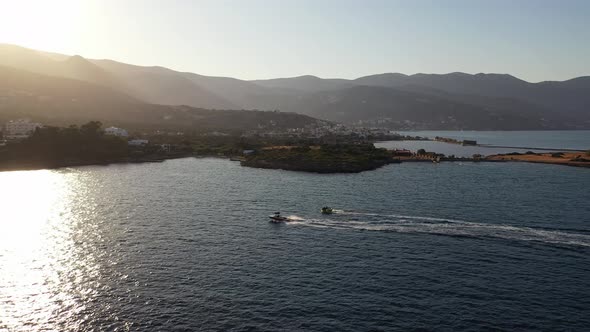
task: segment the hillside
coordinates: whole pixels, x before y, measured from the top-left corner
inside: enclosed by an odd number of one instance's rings
[[[179,73],[166,68],[154,66],[150,67],[129,65],[110,60],[91,60],[94,64],[115,77],[131,89],[131,94],[140,99],[150,103],[172,105],[187,105],[211,109],[239,109],[241,107],[227,99],[204,88],[195,81]]]
[[[241,132],[266,127],[272,129],[284,129],[301,127],[318,121],[308,116],[293,113],[231,110],[213,110],[201,109],[188,106],[171,106],[146,103],[123,93],[100,85],[71,79],[48,76],[0,66],[0,123],[17,118],[29,118],[46,124],[59,125],[79,124],[92,120],[98,120],[110,125],[112,124],[137,129],[167,129],[191,131],[210,131]]]
[[[0,44],[0,66],[5,66],[45,75],[68,78],[84,81],[101,85],[124,91],[128,90],[124,83],[120,81],[113,75],[80,56],[65,56],[61,57],[13,45]]]
[[[523,110],[522,115],[512,113],[501,104],[496,105],[492,104],[496,99],[487,102],[488,106],[481,106],[485,102],[479,98],[474,103],[470,103],[465,100],[461,102],[439,96],[381,87],[358,86],[343,90],[319,92],[300,99],[295,103],[288,106],[290,110],[305,110],[306,114],[323,119],[347,123],[357,123],[371,125],[378,125],[397,129],[414,128],[425,129],[434,129],[442,127],[449,129],[457,129],[468,128],[476,130],[554,129],[567,125],[556,119],[549,120],[543,110],[529,105]]]

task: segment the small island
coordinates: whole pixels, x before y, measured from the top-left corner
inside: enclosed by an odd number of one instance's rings
[[[256,152],[245,156],[241,162],[241,166],[271,169],[277,169],[321,173],[355,173],[369,170],[373,170],[396,161],[388,150],[381,148],[377,148],[372,144],[334,144],[336,145],[294,146],[275,146],[263,148]]]

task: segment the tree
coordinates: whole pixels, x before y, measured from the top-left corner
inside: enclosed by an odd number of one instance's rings
[[[418,151],[417,149],[417,154],[420,155],[425,155],[426,153],[425,149],[419,149]]]
[[[128,147],[125,141],[117,137],[105,136],[101,129],[101,123],[97,121],[92,121],[79,127],[75,126],[64,128],[47,126],[42,128],[38,128],[30,137],[20,142],[10,146],[10,153],[15,159],[26,160],[35,160],[41,162],[59,163],[65,160],[98,161],[112,160],[126,156]]]
[[[84,137],[91,138],[95,138],[103,134],[101,130],[102,124],[100,121],[90,121],[80,127],[80,132]]]

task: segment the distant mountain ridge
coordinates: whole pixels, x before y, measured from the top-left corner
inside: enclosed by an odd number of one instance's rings
[[[547,108],[560,108],[566,111],[588,115],[590,108],[590,77],[586,76],[560,82],[556,81],[547,81],[536,83],[530,83],[507,74],[477,74],[473,75],[462,73],[453,73],[449,74],[419,74],[402,77],[397,74],[386,74],[367,76],[354,80],[364,85],[379,86],[385,86],[393,88],[398,88],[409,85],[419,86],[436,89],[450,93],[475,95],[493,97],[499,97],[520,99]]]
[[[469,74],[463,73],[406,75],[398,73],[389,73],[366,76],[355,79],[325,79],[309,75],[296,77],[246,81],[228,77],[214,77],[176,71],[162,67],[137,66],[109,60],[91,60],[81,57],[42,52],[11,45],[0,44],[0,66],[7,66],[40,74],[79,80],[107,87],[147,103],[169,105],[182,105],[210,109],[239,109],[284,110],[313,116],[328,120],[369,125],[389,126],[395,129],[571,129],[590,128],[590,77],[586,76],[560,82],[554,81],[531,83],[506,74]]]

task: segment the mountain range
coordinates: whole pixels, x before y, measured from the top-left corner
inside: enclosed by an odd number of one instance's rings
[[[93,120],[99,120],[108,125],[117,125],[134,131],[157,130],[176,132],[203,133],[217,131],[236,134],[256,130],[277,130],[281,131],[291,128],[298,128],[310,125],[321,125],[325,122],[308,116],[289,112],[278,112],[243,110],[213,110],[181,105],[165,105],[149,103],[107,86],[69,78],[45,75],[5,66],[0,66],[0,123],[19,118],[28,118],[50,125],[66,126],[74,124],[80,124]]]
[[[109,111],[102,110],[110,116],[123,112],[127,114],[125,107],[132,105],[153,105],[147,108],[157,109],[156,105],[185,105],[193,108],[215,110],[277,110],[302,114],[322,119],[350,124],[388,127],[394,129],[462,129],[485,130],[548,129],[579,129],[590,128],[590,77],[586,76],[564,81],[553,81],[530,83],[507,74],[467,74],[463,73],[406,75],[397,73],[379,74],[352,79],[325,79],[313,76],[246,81],[227,77],[212,77],[155,66],[137,66],[109,60],[96,60],[39,51],[8,44],[0,44],[0,72],[11,72],[14,79],[32,74],[45,79],[66,80],[54,85],[54,90],[72,89],[72,85],[78,85],[77,93],[95,89],[97,96],[108,92],[110,97],[96,98],[102,102],[120,105]],[[11,83],[6,77],[0,77],[3,88],[9,88]]]

